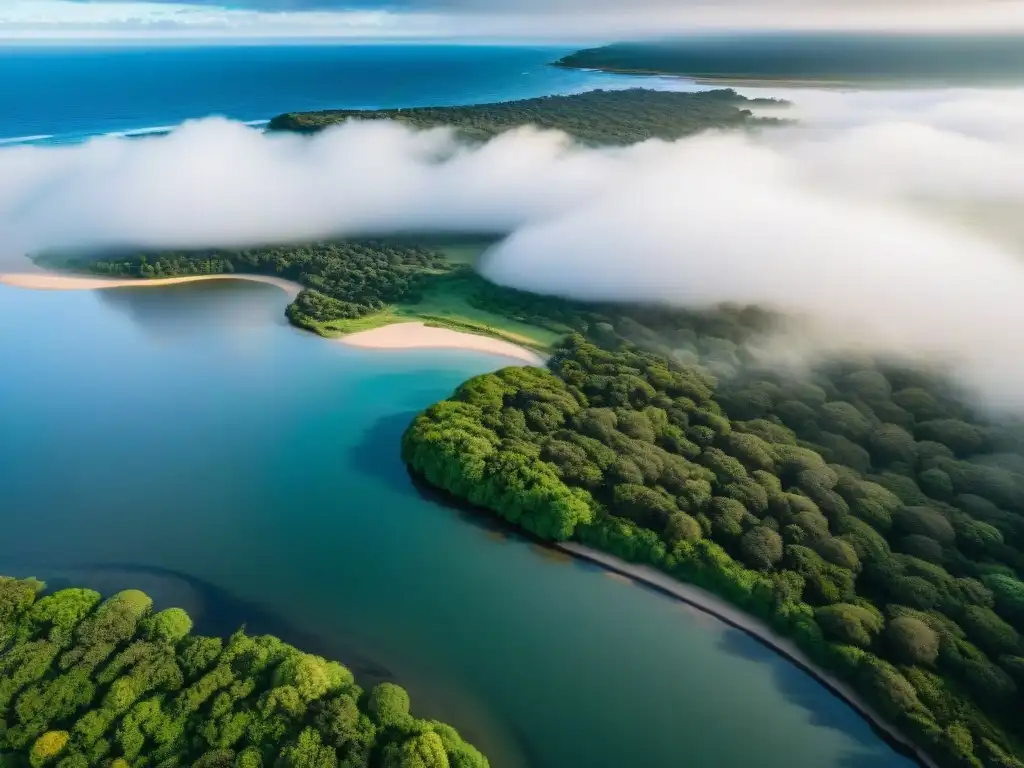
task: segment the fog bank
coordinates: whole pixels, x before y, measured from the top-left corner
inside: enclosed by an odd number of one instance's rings
[[[1024,363],[1016,363],[1014,344],[1024,330],[1024,215],[1024,92],[976,91],[841,94],[801,91],[786,95],[797,102],[802,125],[755,135],[708,134],[672,143],[652,142],[625,149],[583,149],[557,133],[514,131],[479,147],[463,146],[446,130],[415,132],[391,123],[348,124],[312,137],[265,135],[239,124],[213,119],[190,123],[166,137],[136,141],[102,139],[69,148],[15,147],[0,149],[0,260],[4,255],[73,246],[205,247],[409,231],[500,231],[510,236],[485,258],[484,274],[505,285],[583,299],[652,300],[706,307],[724,301],[759,304],[806,317],[813,347],[832,351],[850,346],[957,364],[968,382],[996,404],[1024,409]],[[17,268],[9,256],[2,268]]]

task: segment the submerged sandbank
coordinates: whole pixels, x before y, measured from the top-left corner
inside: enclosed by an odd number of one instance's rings
[[[532,365],[544,365],[544,358],[536,352],[511,342],[486,336],[452,330],[448,328],[429,326],[421,322],[404,322],[385,326],[344,336],[339,339],[343,343],[356,347],[378,349],[444,348],[468,350],[498,355],[522,361]]]
[[[129,287],[158,287],[192,282],[216,280],[241,280],[264,283],[275,286],[285,291],[290,299],[294,299],[302,289],[299,284],[283,278],[263,275],[239,273],[183,276],[164,278],[110,278],[38,272],[39,273],[0,273],[0,284],[35,290],[90,290]]]

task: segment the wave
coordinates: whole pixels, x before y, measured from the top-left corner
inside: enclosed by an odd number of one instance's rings
[[[140,136],[155,135],[169,133],[181,124],[170,125],[156,126],[103,133],[90,134],[85,138],[90,138],[94,136],[106,136],[120,138],[128,138]]]
[[[138,138],[165,135],[180,127],[183,123],[171,124],[102,132],[103,131],[57,134],[43,134],[0,138],[0,146],[9,146],[43,144],[51,145],[75,144],[102,137],[123,138]],[[255,120],[241,121],[245,125],[256,128],[269,125],[270,119],[259,119]]]
[[[54,138],[53,134],[42,134],[38,135],[34,135],[17,137],[0,138],[0,145],[5,145],[28,144],[40,142]]]

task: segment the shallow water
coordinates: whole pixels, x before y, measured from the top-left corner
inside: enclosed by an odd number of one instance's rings
[[[877,739],[856,715],[800,672],[748,638],[667,598],[529,544],[420,496],[397,457],[400,434],[416,410],[442,397],[468,376],[507,364],[502,359],[454,351],[390,352],[351,349],[296,331],[283,322],[284,295],[271,286],[230,282],[92,292],[35,292],[0,286],[0,502],[6,529],[0,544],[0,572],[93,584],[108,590],[136,584],[150,590],[161,604],[185,604],[209,631],[224,632],[240,621],[351,663],[364,680],[392,677],[410,688],[417,713],[450,721],[488,752],[494,766],[691,766],[817,768],[896,768],[910,765]]]

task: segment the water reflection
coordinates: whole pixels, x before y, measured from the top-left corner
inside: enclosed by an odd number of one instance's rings
[[[285,325],[284,309],[288,303],[285,294],[274,286],[242,280],[217,280],[155,287],[128,287],[99,290],[95,292],[103,304],[130,319],[134,326],[150,336],[159,339],[191,336],[215,328],[220,332],[226,329],[232,331],[261,332],[274,325]]]

